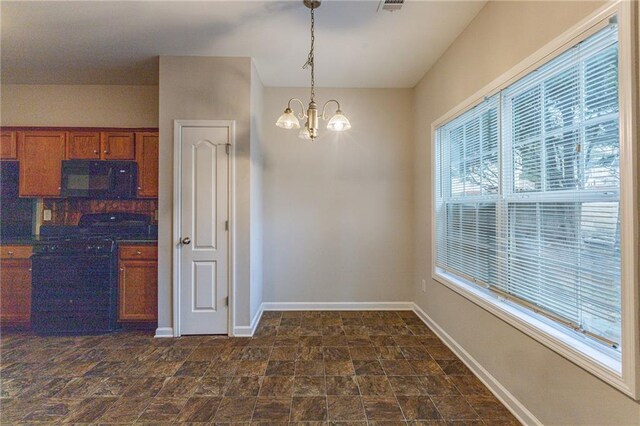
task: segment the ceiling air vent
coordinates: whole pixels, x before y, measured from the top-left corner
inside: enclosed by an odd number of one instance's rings
[[[381,0],[380,2],[377,10],[380,11],[380,9],[385,10],[391,12],[393,12],[401,9],[404,3],[404,0]]]

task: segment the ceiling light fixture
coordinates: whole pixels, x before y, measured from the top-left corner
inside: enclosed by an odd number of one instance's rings
[[[318,137],[318,131],[319,117],[317,105],[315,101],[315,70],[314,63],[315,21],[314,12],[320,5],[322,1],[316,0],[303,0],[304,5],[311,10],[311,47],[307,61],[304,65],[303,69],[311,68],[311,84],[310,101],[307,109],[305,113],[303,102],[297,98],[293,98],[288,101],[287,107],[277,121],[276,126],[286,129],[300,129],[300,124],[297,118],[306,119],[304,127],[300,130],[299,135],[300,139],[313,140]],[[334,131],[344,131],[350,129],[351,125],[346,116],[342,112],[338,100],[331,99],[324,104],[321,115],[322,120],[327,120],[326,109],[328,104],[335,102],[337,106],[336,112],[327,123],[327,129]],[[291,102],[299,102],[303,111],[296,115],[291,107]]]

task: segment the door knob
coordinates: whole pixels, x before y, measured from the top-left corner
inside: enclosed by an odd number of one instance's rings
[[[191,239],[188,237],[186,237],[181,240],[181,243],[185,245],[189,245],[191,243]]]

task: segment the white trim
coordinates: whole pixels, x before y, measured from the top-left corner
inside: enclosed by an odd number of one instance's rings
[[[627,1],[620,4],[620,18],[618,22],[619,38],[619,85],[620,176],[625,176],[620,181],[621,284],[622,318],[621,340],[622,358],[622,379],[630,390],[624,392],[640,400],[640,280],[637,262],[640,256],[638,245],[640,241],[638,225],[638,194],[636,186],[638,182],[638,145],[640,134],[637,121],[638,107],[638,83],[636,51],[639,46],[635,36],[638,26],[638,2]]]
[[[433,279],[459,294],[526,334],[532,337],[551,349],[594,374],[603,380],[611,382],[617,386],[625,387],[619,375],[620,362],[602,352],[595,349],[585,342],[571,335],[560,326],[554,327],[552,321],[542,316],[510,304],[478,286],[464,281],[453,275],[438,269],[433,275]]]
[[[262,305],[264,311],[293,311],[302,310],[306,311],[323,310],[336,310],[340,311],[359,310],[373,310],[377,311],[394,310],[413,310],[413,302],[264,302]]]
[[[638,287],[639,276],[637,265],[639,232],[638,228],[637,193],[634,187],[638,178],[635,147],[638,134],[634,106],[637,101],[637,76],[633,75],[637,39],[633,38],[638,5],[624,0],[617,0],[608,3],[502,75],[475,93],[460,104],[432,123],[430,148],[432,163],[436,159],[435,131],[442,124],[481,102],[487,97],[499,92],[523,76],[573,45],[578,39],[582,39],[602,28],[602,22],[618,13],[620,100],[620,123],[621,175],[628,178],[621,181],[620,205],[623,226],[621,227],[622,267],[622,365],[620,374],[615,372],[566,343],[567,339],[563,339],[515,316],[503,306],[481,295],[470,287],[437,273],[436,256],[432,256],[431,272],[434,279],[507,322],[602,380],[634,398],[640,397],[640,330],[639,324],[640,298]],[[431,222],[431,251],[436,254],[436,220]],[[431,188],[430,196],[432,217],[436,218],[435,188]],[[436,182],[436,168],[432,167],[432,182]]]
[[[457,105],[432,123],[432,131],[469,109],[501,91],[541,65],[571,47],[575,42],[575,38],[582,38],[600,28],[598,24],[620,11],[622,3],[629,3],[624,0],[615,0],[609,2],[604,6],[569,29],[509,70],[504,73]],[[623,19],[628,19],[625,11]]]
[[[428,327],[432,329],[435,333],[454,353],[504,405],[522,424],[529,425],[543,425],[529,410],[494,377],[440,326],[415,303],[412,309]]]
[[[263,302],[254,316],[250,326],[234,326],[233,331],[233,337],[252,337],[254,334],[264,311],[296,311],[300,310],[309,311],[355,311],[368,310],[379,311],[398,310],[409,311],[414,310],[414,302]]]
[[[251,322],[250,326],[235,326],[233,330],[233,337],[252,337],[255,333],[255,331],[261,319],[262,315],[264,311],[264,304],[261,304],[258,309]]]
[[[172,327],[158,327],[156,330],[154,338],[165,338],[174,337],[174,332]]]
[[[235,120],[174,120],[174,133],[173,137],[174,143],[173,184],[173,236],[172,259],[173,277],[172,284],[173,306],[173,336],[178,338],[181,334],[180,325],[180,264],[179,260],[181,217],[180,201],[181,193],[181,131],[183,127],[228,127],[229,136],[227,141],[230,145],[228,178],[229,191],[228,214],[230,225],[228,236],[228,289],[229,305],[227,323],[227,335],[233,335],[233,326],[235,319],[235,275],[234,271],[235,265],[235,247],[234,243],[236,234],[235,205],[236,197],[235,144]]]

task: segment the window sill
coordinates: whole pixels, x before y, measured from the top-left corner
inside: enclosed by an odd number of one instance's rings
[[[440,268],[436,267],[433,273],[433,279],[444,285],[529,336],[600,379],[628,394],[633,394],[623,379],[621,357],[619,352],[591,340],[577,332],[554,322],[548,318],[506,300],[489,291],[452,274]]]

